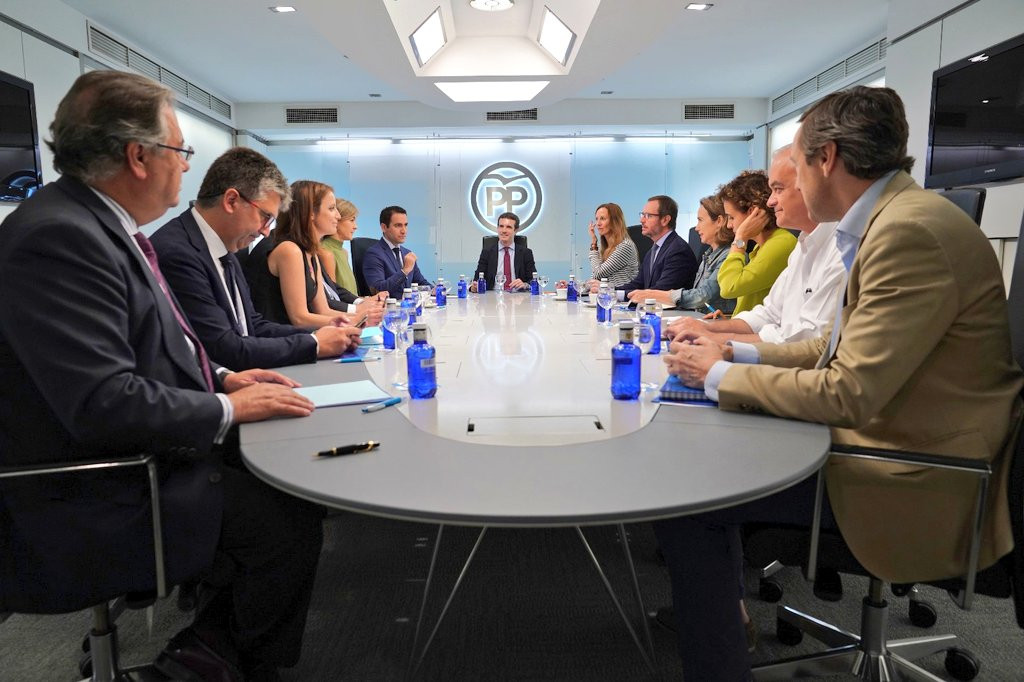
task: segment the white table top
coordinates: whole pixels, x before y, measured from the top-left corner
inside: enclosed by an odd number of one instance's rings
[[[243,425],[241,435],[244,460],[258,477],[295,495],[339,508],[403,519],[466,525],[521,526],[585,525],[650,520],[728,506],[770,494],[804,479],[823,464],[830,439],[825,426],[767,417],[724,412],[703,406],[659,405],[650,401],[656,391],[628,403],[610,398],[610,350],[616,330],[599,328],[593,308],[521,294],[487,295],[449,301],[448,310],[425,310],[437,351],[439,388],[436,399],[413,401],[390,385],[396,377],[404,380],[404,357],[362,364],[327,362],[285,368],[283,372],[309,386],[370,377],[387,392],[404,396],[403,405],[364,415],[358,406],[322,408],[306,419],[273,421]],[[371,453],[315,460],[316,451],[365,440],[381,441],[381,447]],[[667,376],[660,356],[644,356],[643,379],[660,383]]]

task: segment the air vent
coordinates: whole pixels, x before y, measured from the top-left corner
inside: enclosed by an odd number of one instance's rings
[[[713,119],[718,120],[735,118],[735,104],[683,104],[683,120],[704,120]]]
[[[538,110],[535,108],[532,109],[509,111],[486,112],[486,121],[504,121],[527,120],[538,120]]]
[[[232,113],[232,105],[167,69],[158,63],[133,49],[114,37],[90,24],[88,24],[89,49],[95,54],[100,55],[115,63],[160,82],[184,96],[194,108],[209,110],[230,121]]]
[[[339,109],[336,107],[297,107],[293,108],[286,108],[286,123],[291,124],[318,124],[331,123],[336,124],[339,120]]]
[[[773,114],[783,111],[793,106],[814,100],[826,92],[830,91],[833,84],[873,68],[885,59],[887,50],[887,40],[882,38],[792,89],[772,99],[771,108]]]

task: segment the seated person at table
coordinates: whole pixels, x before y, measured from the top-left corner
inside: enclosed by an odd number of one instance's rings
[[[599,286],[601,278],[607,278],[609,285],[613,288],[627,283],[635,278],[639,271],[639,262],[638,253],[633,240],[629,237],[621,207],[614,203],[605,203],[597,207],[594,219],[588,226],[591,241],[589,255],[592,274],[584,290],[591,290],[595,284]]]
[[[796,188],[796,170],[790,157],[790,149],[788,145],[775,153],[769,172],[769,182],[773,192],[767,206],[774,209],[779,227],[801,230],[797,246],[790,255],[786,267],[773,285],[764,302],[727,320],[700,320],[682,317],[666,327],[666,336],[673,338],[685,331],[688,335],[678,339],[705,336],[719,342],[731,340],[780,343],[795,341],[821,336],[834,317],[837,297],[842,295],[847,273],[835,240],[836,222],[818,224],[809,217],[802,195]]]
[[[327,325],[312,333],[302,328],[270,322],[254,310],[246,282],[234,252],[246,248],[258,235],[266,236],[280,208],[287,208],[291,198],[287,182],[274,163],[254,150],[237,147],[224,153],[213,162],[203,179],[195,205],[158,229],[150,239],[159,257],[161,270],[194,330],[213,361],[237,370],[259,367],[276,367],[316,361],[318,357],[338,356],[358,343],[360,330]]]
[[[414,284],[431,286],[431,284],[421,273],[418,267],[416,255],[401,245],[406,241],[408,226],[408,218],[406,210],[399,206],[388,206],[380,211],[381,240],[367,249],[362,258],[362,266],[365,282],[372,292],[388,292],[389,297],[401,300],[404,289]]]
[[[720,294],[717,276],[719,268],[729,251],[729,246],[735,235],[728,226],[721,199],[716,194],[700,199],[695,228],[702,242],[710,247],[702,254],[693,289],[658,290],[654,289],[638,289],[629,293],[628,298],[631,302],[641,304],[648,298],[653,298],[665,305],[681,309],[696,309],[707,308],[727,314],[731,313],[736,300],[723,298]]]
[[[339,220],[335,235],[327,235],[321,242],[318,251],[323,272],[328,303],[331,308],[351,313],[360,312],[360,305],[366,300],[371,311],[368,318],[368,324],[374,325],[378,324],[383,313],[383,303],[387,296],[387,293],[379,293],[373,297],[360,297],[356,295],[357,285],[349,261],[349,255],[343,246],[344,242],[351,241],[357,228],[356,221],[358,211],[352,202],[339,198],[336,203],[339,215]],[[379,303],[372,303],[375,297]]]
[[[657,289],[661,290],[688,289],[692,287],[697,268],[696,259],[687,242],[675,232],[678,205],[671,197],[660,195],[649,198],[640,214],[642,233],[655,243],[643,258],[638,275],[626,284],[616,287],[618,301],[624,301],[629,293],[637,289]],[[597,290],[597,284],[591,286],[592,293]]]
[[[777,227],[773,210],[767,207],[771,192],[767,176],[762,171],[745,171],[718,190],[735,237],[728,254],[719,269],[718,277],[722,297],[737,298],[735,313],[748,310],[761,303],[786,265],[789,255],[796,245],[796,238],[786,230]],[[747,242],[755,240],[756,246],[747,258]]]
[[[918,186],[908,173],[914,160],[907,156],[908,125],[901,100],[891,88],[856,87],[826,96],[804,113],[791,150],[798,186],[813,222],[838,221],[837,240],[849,278],[839,326],[829,335],[792,343],[723,346],[703,338],[694,343],[673,342],[666,360],[670,371],[720,401],[720,409],[769,414],[830,425],[832,442],[970,458],[992,465],[989,503],[975,520],[976,479],[951,470],[833,457],[823,467],[831,513],[826,508],[822,523],[834,521],[859,564],[885,582],[931,581],[966,575],[966,549],[975,523],[980,533],[979,570],[991,565],[1014,547],[1006,500],[1008,470],[1022,407],[1018,396],[1024,381],[1011,353],[1006,298],[1000,268],[984,234],[965,213],[941,197]],[[817,480],[812,476],[784,491],[734,507],[653,524],[670,570],[684,679],[715,682],[750,679],[750,665],[736,599],[742,570],[738,525],[749,522],[810,524]]]
[[[245,273],[251,287],[254,306],[263,316],[275,322],[306,327],[318,327],[332,324],[347,325],[354,321],[348,314],[334,310],[328,305],[317,248],[323,237],[335,233],[338,219],[335,195],[330,186],[314,181],[302,180],[291,185],[292,201],[290,207],[279,215],[276,229],[253,249],[246,263]],[[379,301],[372,301],[371,305],[379,305]]]
[[[500,271],[505,275],[504,290],[515,291],[528,287],[536,268],[532,251],[524,245],[516,245],[514,237],[519,227],[519,218],[515,213],[508,212],[498,216],[497,247],[483,247],[470,286],[470,291],[477,292],[477,274],[483,272],[488,290],[494,290],[496,274]]]

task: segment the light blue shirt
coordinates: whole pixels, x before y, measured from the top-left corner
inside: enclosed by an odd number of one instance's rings
[[[878,179],[859,197],[839,221],[836,230],[836,243],[847,272],[851,270],[859,245],[867,226],[871,211],[880,198],[886,186],[898,171],[892,171]],[[722,380],[732,363],[723,360],[715,363],[709,371],[705,379],[705,393],[712,399],[718,402],[718,390]],[[760,357],[756,347],[751,344],[729,342],[733,349],[733,362],[748,364],[760,364]],[[839,298],[838,311],[833,327],[832,340],[830,344],[830,355],[839,336],[835,331],[843,303],[843,298]]]

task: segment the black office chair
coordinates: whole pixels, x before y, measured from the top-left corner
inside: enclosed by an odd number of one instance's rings
[[[63,474],[106,471],[145,466],[150,490],[150,505],[153,528],[153,546],[155,565],[155,581],[153,593],[155,598],[164,598],[169,594],[165,569],[160,503],[159,482],[156,460],[150,454],[123,459],[0,468],[0,480]],[[151,665],[136,666],[129,668],[121,668],[118,661],[117,630],[111,615],[110,600],[122,595],[110,594],[109,598],[92,607],[93,622],[89,637],[88,653],[81,667],[87,678],[97,682],[126,682],[133,679],[162,680],[167,679]],[[43,591],[59,594],[63,586],[38,585]],[[33,613],[31,606],[19,600],[16,612]],[[0,524],[7,519],[0,495]],[[0,525],[0,531],[9,532]]]
[[[960,208],[980,226],[986,195],[986,188],[968,187],[943,190],[937,190],[936,193],[946,198]]]
[[[633,225],[627,227],[627,232],[637,248],[639,262],[642,263],[645,256],[653,245],[653,241],[642,233],[642,225]]]
[[[491,249],[497,248],[498,237],[491,235],[482,237],[482,248],[484,249],[493,248]],[[514,242],[516,246],[527,247],[527,236],[518,235],[514,237]]]
[[[350,243],[353,268],[359,296],[367,296],[373,293],[368,286],[363,275],[362,261],[365,253],[371,246],[380,240],[377,239],[362,237],[354,237]]]

